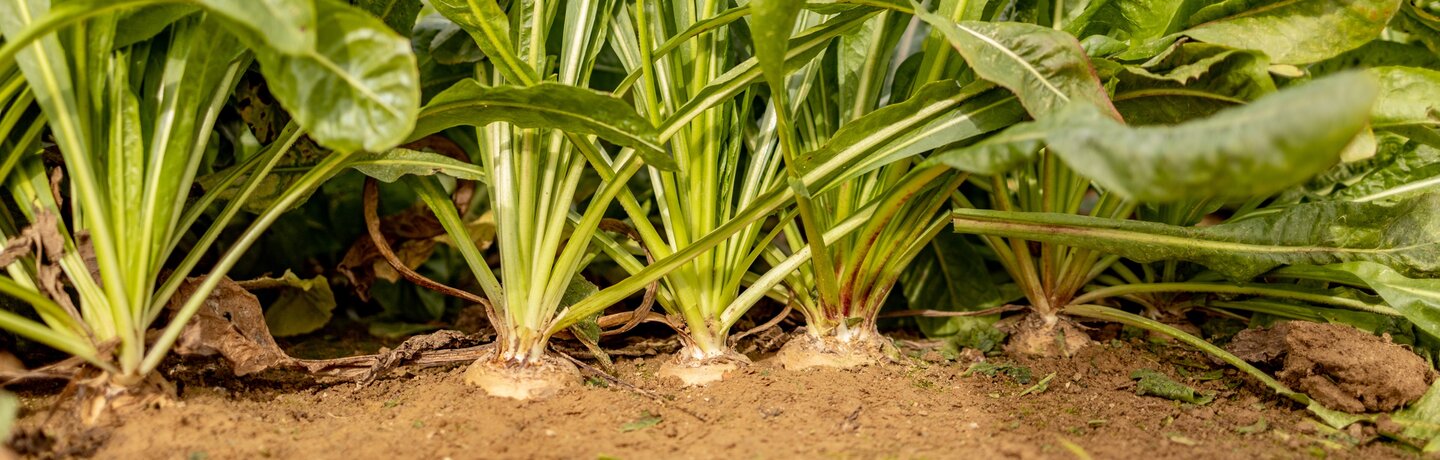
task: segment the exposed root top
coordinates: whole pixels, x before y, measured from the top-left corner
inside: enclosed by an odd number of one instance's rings
[[[470,385],[479,387],[491,396],[521,400],[542,399],[553,395],[579,381],[580,374],[577,368],[569,362],[547,354],[540,362],[526,365],[513,365],[493,360],[493,352],[473,362],[465,373],[465,382]]]
[[[800,370],[818,367],[848,369],[889,361],[886,349],[889,345],[885,339],[877,334],[868,332],[846,336],[849,340],[831,335],[819,336],[807,333],[798,334],[784,345],[774,358],[786,370]]]
[[[733,351],[728,351],[718,356],[697,359],[692,356],[698,355],[687,348],[679,351],[663,364],[657,375],[663,378],[675,378],[680,380],[684,386],[701,386],[724,379],[726,373],[734,371],[750,364],[750,360],[745,356]]]

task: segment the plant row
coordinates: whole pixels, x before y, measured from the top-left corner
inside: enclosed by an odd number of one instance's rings
[[[804,316],[804,332],[780,352],[788,366],[847,366],[883,361],[893,354],[876,327],[881,310],[899,299],[928,316],[916,320],[922,331],[970,346],[995,339],[993,324],[1008,304],[1026,310],[1009,339],[1014,351],[1067,354],[1088,341],[1074,320],[1107,321],[1160,331],[1215,354],[1338,425],[1356,418],[1320,406],[1204,340],[1169,325],[1195,313],[1251,321],[1287,319],[1345,323],[1394,338],[1429,356],[1440,341],[1440,142],[1440,6],[1418,0],[932,0],[705,1],[679,0],[0,0],[0,175],[4,182],[0,328],[81,359],[114,388],[133,388],[152,376],[191,320],[270,227],[335,178],[356,171],[382,183],[388,199],[415,197],[443,230],[466,272],[467,290],[435,284],[385,247],[399,274],[483,307],[498,336],[488,355],[471,366],[466,378],[493,394],[525,397],[574,380],[574,368],[548,351],[551,339],[567,335],[599,351],[599,339],[653,321],[673,327],[684,346],[665,371],[695,384],[747,363],[732,347],[752,307],[767,300]],[[478,239],[475,222],[483,213],[494,235]]]

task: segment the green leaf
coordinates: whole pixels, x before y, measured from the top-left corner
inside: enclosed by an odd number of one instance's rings
[[[1380,86],[1379,98],[1375,101],[1371,124],[1378,130],[1403,128],[1440,129],[1440,70],[1395,66],[1371,68],[1370,72],[1377,76]]]
[[[1234,48],[1264,51],[1274,62],[1281,64],[1307,64],[1327,59],[1356,48],[1379,37],[1389,21],[1399,8],[1400,0],[1226,0],[1200,9],[1191,18],[1192,27],[1182,33],[1201,41],[1225,45]]]
[[[1199,405],[1204,405],[1214,400],[1214,394],[1201,394],[1192,388],[1177,382],[1162,373],[1149,369],[1138,369],[1131,373],[1130,378],[1137,380],[1136,387],[1137,395],[1150,395],[1172,400]]]
[[[956,231],[1023,239],[1093,249],[1125,257],[1144,263],[1166,260],[1184,260],[1199,263],[1235,280],[1247,280],[1286,263],[1319,265],[1355,261],[1368,261],[1386,264],[1409,276],[1440,276],[1440,241],[1434,237],[1440,233],[1440,193],[1407,199],[1392,205],[1344,202],[1314,202],[1292,206],[1280,211],[1208,227],[1183,227],[1150,222],[1101,218],[1055,213],[1024,213],[969,209],[954,210]]]
[[[230,26],[230,30],[251,48],[267,47],[283,54],[304,54],[314,52],[320,45],[320,40],[317,36],[324,27],[324,23],[330,22],[329,16],[320,11],[323,2],[304,0],[199,0],[207,10],[222,16]],[[321,17],[325,17],[326,21],[317,21]]]
[[[487,86],[467,78],[433,98],[422,111],[411,139],[417,139],[456,126],[482,126],[501,121],[527,128],[551,128],[577,134],[598,136],[613,143],[634,148],[649,165],[665,170],[673,170],[679,167],[659,142],[656,128],[638,114],[630,104],[611,95],[573,86],[546,82],[527,87],[509,86]]]
[[[801,0],[753,0],[751,4],[751,32],[755,49],[755,56],[769,85],[773,88],[785,88],[786,67],[785,62],[792,31],[797,17],[805,2]]]
[[[1347,272],[1359,278],[1384,299],[1387,304],[1399,311],[1415,326],[1435,336],[1440,336],[1440,279],[1409,278],[1392,268],[1380,263],[1360,261],[1326,266],[1326,268]]]
[[[178,19],[202,11],[198,6],[187,4],[170,4],[136,10],[131,12],[120,19],[116,26],[116,34],[113,47],[119,49],[152,38]]]
[[[973,144],[945,149],[931,156],[921,163],[921,167],[942,164],[958,170],[985,175],[991,175],[1003,173],[1033,162],[1044,145],[1046,137],[1053,127],[1051,123],[1037,122],[1025,122],[1013,126]]]
[[[1037,118],[1055,113],[1073,100],[1090,104],[1118,118],[1085,53],[1075,38],[1065,32],[1030,24],[968,21],[955,22],[917,7],[916,15],[945,37],[961,54],[977,75],[1013,91],[1031,115]]]
[[[819,193],[848,179],[878,168],[888,163],[1009,126],[1024,119],[1025,114],[1015,97],[997,89],[975,94],[973,87],[960,88],[951,80],[929,83],[906,101],[887,106],[845,124],[820,148],[801,156],[799,162],[813,193]],[[859,166],[842,167],[842,163],[857,158],[862,159]],[[824,175],[822,179],[813,178],[815,174]]]
[[[996,377],[1003,373],[1018,384],[1027,385],[1033,380],[1033,371],[1028,367],[1016,364],[997,364],[986,361],[981,361],[970,365],[961,375],[961,377],[966,377],[977,373],[989,377]]]
[[[313,332],[327,324],[337,303],[328,281],[323,275],[308,279],[302,279],[288,270],[279,278],[262,278],[240,283],[249,290],[262,289],[280,289],[278,297],[265,311],[265,320],[272,334],[277,337],[294,336]]]
[[[1433,52],[1440,54],[1440,14],[1433,11],[1425,11],[1413,3],[1401,1],[1401,13],[1396,15],[1392,20],[1391,25],[1396,30],[1408,34],[1410,39],[1422,44]]]
[[[1376,40],[1332,58],[1308,66],[1306,70],[1314,76],[1319,76],[1357,68],[1371,68],[1385,66],[1402,66],[1426,68],[1440,71],[1440,56],[1421,45],[1381,40]]]
[[[737,64],[693,94],[685,103],[671,113],[660,126],[662,134],[672,135],[706,111],[730,101],[756,81],[762,78],[757,61],[752,58]],[[787,52],[787,68],[796,68],[811,61],[831,43],[832,39],[858,27],[875,14],[872,10],[858,9],[839,13],[791,40]]]
[[[495,68],[511,83],[522,85],[534,84],[540,79],[535,76],[535,70],[523,62],[514,52],[515,48],[511,41],[510,21],[508,16],[500,7],[495,0],[431,0],[430,4],[439,12],[469,33],[481,51],[495,63]]]
[[[1101,78],[1112,84],[1114,105],[1130,124],[1175,124],[1212,115],[1220,110],[1249,102],[1276,91],[1276,86],[1268,71],[1269,61],[1261,52],[1238,50],[1202,43],[1186,43],[1173,48],[1142,66],[1110,64],[1100,66]]]
[[[471,38],[460,27],[441,15],[433,14],[420,19],[415,28],[412,41],[423,66],[425,56],[431,56],[436,63],[447,65],[472,64],[481,61],[484,56]],[[422,77],[429,78],[434,76],[426,74],[422,68]],[[464,72],[468,78],[470,72]]]
[[[983,258],[961,235],[941,232],[906,267],[898,279],[903,294],[911,309],[954,311],[973,311],[998,306],[1005,301],[986,270]],[[929,338],[979,334],[992,329],[995,321],[1000,318],[997,314],[983,317],[915,318],[922,332]]]
[[[1423,451],[1429,455],[1440,450],[1440,381],[1436,381],[1421,398],[1406,408],[1391,414],[1390,419],[1404,427],[1403,435],[1412,438],[1418,439],[1426,442]]]
[[[404,175],[431,175],[439,173],[459,179],[479,181],[485,181],[483,169],[471,163],[461,161],[444,155],[401,148],[395,148],[382,153],[371,153],[358,156],[350,163],[351,167],[366,175],[387,183],[394,182]]]
[[[1369,201],[1390,202],[1400,199],[1440,190],[1440,149],[1393,136],[1386,136],[1379,144],[1379,152],[1365,170],[1361,171],[1354,177],[1341,179],[1345,185],[1331,194],[1328,198],[1356,201]],[[1345,172],[1336,172],[1331,174],[1341,175]]]
[[[424,6],[421,0],[358,0],[353,3],[359,8],[381,19],[390,28],[401,35],[407,37],[411,36],[418,14]]]
[[[598,312],[576,323],[568,328],[575,337],[594,357],[603,370],[613,373],[613,363],[609,356],[599,344],[602,333],[602,329],[597,321],[601,314]],[[589,281],[577,272],[572,278],[561,298],[558,308],[563,309],[579,302],[595,294],[599,290],[597,286]]]
[[[446,296],[438,292],[417,286],[406,281],[389,282],[381,280],[372,285],[370,292],[371,297],[383,310],[378,320],[372,323],[370,329],[372,335],[392,337],[408,335],[418,331],[434,329],[434,325],[429,323],[442,319],[446,305]],[[424,269],[434,265],[435,258],[418,268]],[[436,273],[426,271],[426,276],[437,277]],[[378,334],[377,330],[385,331]],[[439,276],[443,281],[445,277]]]
[[[1132,199],[1150,202],[1169,202],[1199,198],[1242,199],[1274,193],[1300,183],[1334,165],[1347,145],[1364,129],[1377,91],[1375,80],[1362,73],[1353,72],[1317,79],[1307,84],[1283,90],[1249,105],[1223,110],[1213,116],[1173,126],[1127,127],[1089,107],[1079,106],[1063,114],[1063,129],[1057,128],[1049,138],[1049,145],[1068,165],[1106,189]]]
[[[270,91],[312,138],[322,145],[338,151],[384,151],[399,145],[411,131],[419,106],[419,79],[415,58],[408,41],[387,28],[380,21],[360,10],[331,0],[319,0],[319,13],[326,18],[316,31],[318,43],[314,51],[292,55],[283,54],[271,49],[257,49],[256,54]]]
[[[165,11],[149,12],[141,10],[130,17],[145,18],[148,24],[131,23],[130,27],[156,28],[179,17],[177,4],[190,4],[197,5],[221,19],[227,29],[252,48],[267,47],[289,55],[311,52],[316,46],[317,11],[314,0],[66,0],[54,2],[48,15],[36,24],[36,32],[54,29],[94,16],[118,10],[158,6]],[[124,42],[117,41],[117,47]]]
[[[1186,19],[1204,2],[1193,0],[1102,0],[1089,3],[1079,17],[1067,22],[1065,30],[1078,37],[1102,35],[1134,45],[1142,44],[1183,30]]]
[[[428,324],[424,324],[400,322],[377,321],[369,324],[366,331],[371,335],[377,337],[393,339],[403,339],[417,334],[436,330],[441,328],[439,326]]]
[[[653,414],[648,411],[643,411],[638,418],[621,426],[620,432],[629,432],[641,430],[657,425],[663,420],[659,415]]]

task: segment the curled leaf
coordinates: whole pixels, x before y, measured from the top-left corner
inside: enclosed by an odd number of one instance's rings
[[[1139,369],[1131,373],[1131,378],[1138,380],[1136,384],[1136,391],[1138,395],[1149,395],[1199,405],[1207,404],[1215,399],[1213,394],[1202,394],[1192,388],[1179,383],[1159,372],[1148,369]]]

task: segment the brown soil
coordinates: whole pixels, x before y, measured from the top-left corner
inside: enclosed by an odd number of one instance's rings
[[[1434,376],[1426,362],[1409,350],[1388,340],[1345,325],[1287,321],[1268,329],[1248,329],[1238,333],[1228,347],[1230,351],[1245,360],[1278,369],[1276,375],[1282,382],[1307,394],[1329,407],[1354,412],[1390,412],[1419,399],[1429,388]]]
[[[1302,411],[1250,385],[1232,370],[1214,371],[1206,357],[1168,344],[1114,340],[1082,349],[1070,359],[991,357],[990,362],[1025,367],[1032,376],[966,374],[969,362],[945,361],[934,351],[902,358],[902,362],[849,369],[783,370],[769,359],[760,359],[707,386],[686,388],[655,376],[665,357],[625,359],[617,363],[619,377],[646,391],[591,384],[567,387],[551,398],[524,402],[490,397],[463,382],[464,366],[419,370],[385,378],[357,391],[355,384],[313,385],[298,382],[295,375],[272,371],[245,378],[216,377],[229,369],[210,368],[197,373],[191,363],[170,374],[182,386],[181,404],[137,413],[118,428],[47,438],[37,434],[54,393],[27,396],[17,448],[31,452],[80,448],[69,453],[92,451],[97,458],[608,458],[952,458],[963,452],[985,458],[1290,458],[1302,457],[1385,458],[1409,456],[1398,444],[1373,441],[1362,428],[1336,432],[1324,428]],[[1215,401],[1201,407],[1137,394],[1129,374],[1141,368],[1157,370],[1178,381],[1215,394]]]

